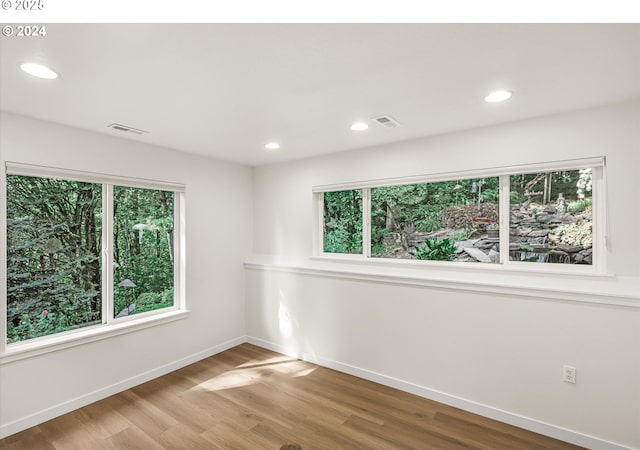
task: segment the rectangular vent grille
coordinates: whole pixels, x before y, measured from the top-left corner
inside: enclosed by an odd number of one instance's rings
[[[386,128],[395,128],[401,125],[400,124],[400,123],[389,115],[383,115],[375,117],[371,119],[380,125]]]
[[[107,126],[110,128],[120,131],[133,134],[140,135],[148,134],[149,132],[147,131],[138,129],[124,125],[116,123],[114,123]]]

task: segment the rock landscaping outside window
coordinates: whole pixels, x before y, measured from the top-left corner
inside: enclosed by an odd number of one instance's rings
[[[567,170],[534,171],[538,168],[552,166],[545,164],[532,166],[530,171],[519,173],[501,169],[498,176],[452,179],[443,181],[403,184],[402,178],[394,185],[371,187],[322,193],[323,206],[322,239],[324,253],[355,254],[373,258],[430,260],[468,263],[537,263],[594,265],[594,238],[593,191],[594,169],[584,164],[582,169],[571,169],[568,162],[560,162]],[[527,170],[529,166],[518,166]]]
[[[509,258],[513,261],[576,264],[592,264],[593,223],[592,214],[592,199],[591,195],[592,169],[579,170],[528,174],[511,176],[510,181],[510,231]]]

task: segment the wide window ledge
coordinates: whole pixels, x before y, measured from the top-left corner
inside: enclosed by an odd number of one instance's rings
[[[335,278],[351,279],[381,283],[499,294],[539,298],[539,299],[615,305],[636,308],[640,308],[640,277],[621,277],[592,273],[580,273],[526,272],[522,270],[511,270],[487,265],[469,267],[451,266],[447,264],[436,265],[422,264],[418,261],[391,262],[366,260],[362,258],[292,257],[283,257],[271,255],[253,255],[245,261],[245,268],[253,270],[278,271]]]
[[[156,314],[108,325],[102,324],[73,331],[34,339],[22,342],[7,345],[5,351],[0,357],[0,365],[68,348],[86,344],[92,342],[117,336],[168,323],[188,317],[188,311],[182,310],[172,310],[167,312]]]

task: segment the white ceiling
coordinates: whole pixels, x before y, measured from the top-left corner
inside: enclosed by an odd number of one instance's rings
[[[185,151],[255,165],[359,148],[604,104],[640,97],[640,25],[522,24],[493,25],[401,24],[46,24],[47,37],[0,38],[0,106],[2,110]],[[367,132],[355,133],[348,129],[349,123],[388,113],[403,125],[389,130],[372,123]],[[55,81],[35,79],[19,70],[20,63],[29,61],[43,62],[63,75]],[[516,94],[506,103],[486,104],[482,97],[496,88],[509,88]],[[127,135],[106,127],[115,122],[150,131],[146,136]],[[281,143],[281,150],[269,152],[262,146],[273,139]]]

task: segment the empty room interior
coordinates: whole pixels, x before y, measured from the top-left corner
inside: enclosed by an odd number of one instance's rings
[[[54,24],[10,29],[0,40],[0,449],[239,448],[640,449],[640,24],[284,24]]]

